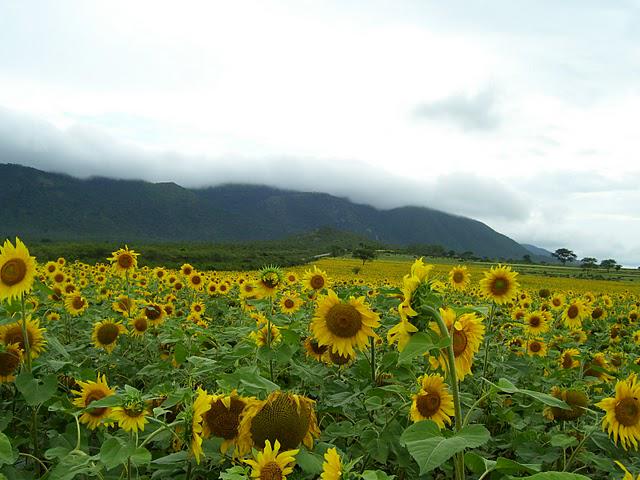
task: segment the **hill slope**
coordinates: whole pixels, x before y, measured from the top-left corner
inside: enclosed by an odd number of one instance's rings
[[[263,186],[229,185],[203,189],[187,189],[172,183],[154,183],[97,178],[85,180],[10,164],[0,164],[0,237],[19,235],[28,239],[128,241],[178,241],[229,242],[276,239],[324,227],[329,227],[362,235],[379,242],[393,245],[424,244],[437,244],[459,252],[470,251],[477,255],[498,258],[521,258],[529,252],[518,243],[478,221],[422,207],[405,207],[388,210],[380,210],[326,194],[285,191]]]

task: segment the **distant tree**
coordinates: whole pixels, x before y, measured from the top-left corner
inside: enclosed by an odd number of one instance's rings
[[[523,261],[528,264],[529,264],[533,263],[530,254],[526,254],[524,255],[523,256]]]
[[[364,267],[365,262],[373,260],[376,256],[375,250],[371,247],[367,246],[361,243],[360,246],[352,251],[352,256],[361,260]]]
[[[615,271],[618,271],[623,267],[619,264],[618,264],[613,267],[617,270]]]
[[[568,249],[564,248],[560,248],[555,251],[551,255],[556,258],[564,265],[568,262],[572,262],[577,259],[577,255],[572,251]]]
[[[581,267],[586,270],[597,267],[597,259],[593,257],[585,257],[580,260],[581,264]]]
[[[612,268],[616,268],[617,262],[616,260],[612,259],[605,259],[607,260],[602,260],[600,264],[601,267],[606,269],[608,273]]]

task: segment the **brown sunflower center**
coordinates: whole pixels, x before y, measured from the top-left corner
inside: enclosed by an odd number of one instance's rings
[[[150,305],[145,308],[145,316],[150,320],[156,320],[160,318],[162,313],[160,307],[156,305]]]
[[[51,273],[55,272],[57,268],[55,264],[51,265],[49,265],[47,266],[47,270],[50,274]]]
[[[81,310],[85,305],[85,301],[82,297],[78,296],[77,296],[73,298],[72,305],[75,310]]]
[[[455,271],[452,277],[454,283],[459,284],[457,283],[462,283],[464,280],[464,275],[463,273],[459,271]]]
[[[56,283],[60,283],[64,281],[65,277],[63,273],[59,273],[55,275],[54,278],[53,278]]]
[[[286,394],[279,394],[273,397],[271,401],[267,401],[257,414],[252,418],[250,431],[255,444],[259,446],[264,444],[267,439],[273,445],[277,439],[284,450],[294,449],[299,445],[308,433],[311,420],[311,410],[307,403],[303,401],[298,407],[293,397]]]
[[[13,374],[19,366],[20,360],[19,356],[13,351],[8,350],[0,353],[0,377],[7,377]]]
[[[532,352],[537,353],[541,351],[542,347],[542,346],[540,343],[536,341],[532,341],[529,346],[529,348]]]
[[[604,312],[603,311],[600,307],[596,307],[593,311],[592,314],[592,318],[594,319],[598,319],[602,316]]]
[[[148,323],[146,318],[137,318],[134,322],[134,326],[135,330],[139,332],[143,332],[147,330],[148,327]]]
[[[349,338],[354,336],[362,329],[362,315],[356,308],[351,305],[345,304],[336,304],[329,309],[326,316],[326,321],[327,327],[332,334],[342,338]]]
[[[128,269],[132,267],[134,263],[134,259],[132,255],[128,253],[122,253],[117,257],[117,262],[120,267],[124,269]]]
[[[625,398],[616,404],[614,411],[616,419],[619,423],[627,427],[637,425],[640,421],[640,406],[638,401],[634,398]]]
[[[339,366],[347,364],[350,360],[352,358],[348,355],[342,355],[336,352],[330,352],[330,358],[333,364],[334,364]]]
[[[567,311],[567,316],[571,319],[573,319],[577,317],[579,313],[579,310],[577,306],[575,305],[571,305]]]
[[[557,307],[561,305],[561,300],[557,298],[553,298],[555,299],[552,299],[552,304]]]
[[[115,342],[120,332],[118,326],[112,323],[107,323],[99,327],[97,334],[97,338],[101,345],[109,345]]]
[[[529,326],[533,328],[539,328],[542,322],[541,318],[537,316],[533,316],[529,318]]]
[[[90,406],[91,402],[99,400],[105,397],[104,393],[100,391],[93,391],[86,397],[85,402],[85,407]],[[87,410],[88,414],[95,417],[100,417],[106,412],[107,408],[105,407],[101,407],[97,408],[92,408]]]
[[[201,284],[202,280],[200,276],[199,275],[195,275],[191,277],[191,282],[193,285],[197,285]]]
[[[281,468],[276,462],[272,461],[261,467],[259,480],[282,480],[283,477]]]
[[[309,344],[311,349],[314,353],[318,355],[322,355],[327,351],[328,347],[328,346],[324,345],[320,345],[315,341],[312,340]]]
[[[292,299],[288,298],[286,300],[285,298],[284,304],[285,308],[291,309],[292,308],[295,306],[295,302]]]
[[[501,277],[497,277],[492,281],[490,288],[492,294],[496,296],[500,296],[506,294],[509,288],[509,283],[508,279]]]
[[[14,258],[4,263],[0,270],[0,281],[6,285],[11,286],[18,284],[25,278],[27,271],[27,265],[22,259]]]
[[[313,289],[318,290],[322,289],[323,288],[325,284],[325,280],[323,276],[321,275],[313,275],[310,280],[310,284]]]
[[[465,352],[468,342],[467,336],[464,331],[453,329],[453,337],[452,339],[454,354],[456,358]]]
[[[416,406],[418,410],[423,417],[431,417],[436,414],[439,410],[441,402],[441,399],[439,394],[435,392],[430,392],[430,393],[419,395],[416,400]]]
[[[572,368],[573,366],[573,359],[570,353],[565,353],[563,356],[562,363],[562,367],[566,369]]]
[[[222,437],[226,440],[232,440],[237,436],[240,419],[240,416],[245,406],[244,402],[236,398],[231,398],[229,410],[220,399],[213,403],[210,409],[204,414],[204,421],[214,437]]]
[[[21,324],[14,324],[5,331],[4,340],[5,345],[13,344],[14,343],[18,344],[20,349],[25,350],[24,339],[22,333]],[[34,340],[33,335],[31,330],[28,325],[27,330],[27,338],[30,346],[33,350],[34,344]]]

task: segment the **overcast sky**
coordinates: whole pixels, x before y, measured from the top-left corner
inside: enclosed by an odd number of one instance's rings
[[[259,1],[195,2],[45,0],[0,2],[0,163],[13,162],[84,177],[95,174],[203,186],[235,181],[328,192],[382,208],[418,204],[476,218],[519,241],[551,249],[567,246],[581,256],[612,257],[627,265],[640,265],[640,14],[640,1],[545,0],[437,1]]]

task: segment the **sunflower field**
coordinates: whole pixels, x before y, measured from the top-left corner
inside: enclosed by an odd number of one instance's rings
[[[640,479],[640,383],[636,376],[640,368],[640,291],[634,282],[593,281],[519,275],[512,265],[431,265],[422,260],[375,261],[357,269],[357,261],[333,258],[286,271],[273,265],[254,272],[201,271],[186,263],[179,270],[142,267],[144,255],[123,247],[99,264],[67,263],[64,258],[40,264],[18,238],[0,247],[0,479],[154,479],[291,480],[534,479],[539,480]]]

